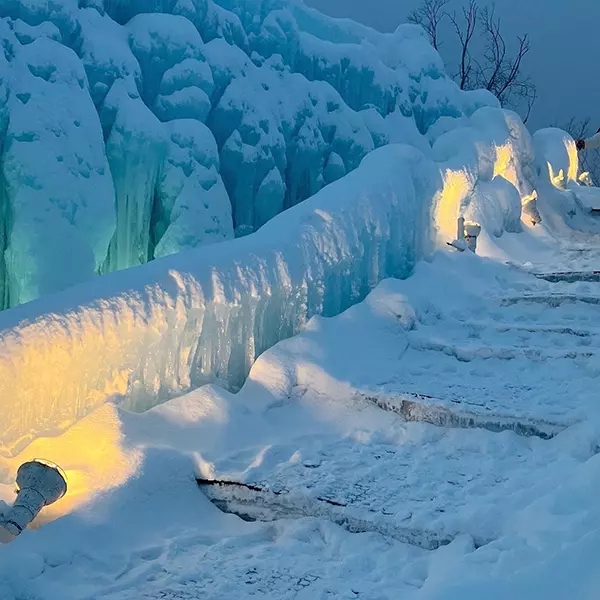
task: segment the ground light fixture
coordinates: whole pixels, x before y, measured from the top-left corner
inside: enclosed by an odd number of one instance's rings
[[[9,543],[22,532],[35,518],[44,507],[52,504],[62,498],[67,493],[67,481],[65,473],[58,465],[42,459],[35,459],[21,465],[18,470],[16,479],[17,489],[17,496],[13,506],[8,509],[6,513],[0,516],[0,543]]]

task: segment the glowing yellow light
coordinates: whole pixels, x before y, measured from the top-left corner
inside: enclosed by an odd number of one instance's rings
[[[523,196],[521,199],[521,202],[522,206],[525,206],[531,202],[536,201],[538,196],[537,191],[534,190],[531,194]]]
[[[577,181],[579,166],[579,155],[575,144],[571,139],[566,145],[569,158],[568,179],[571,181]]]
[[[58,437],[38,438],[16,457],[0,461],[0,468],[8,474],[15,473],[19,465],[40,456],[52,457],[52,464],[57,463],[61,465],[60,471],[68,482],[67,494],[60,500],[45,509],[36,520],[34,526],[54,519],[68,513],[92,499],[96,494],[119,486],[135,473],[141,459],[139,451],[125,449],[122,444],[121,421],[118,410],[112,404],[105,404]]]
[[[435,216],[435,224],[442,239],[446,241],[454,239],[456,234],[457,220],[460,215],[461,209],[463,202],[469,195],[473,189],[472,179],[467,172],[459,170],[458,171],[447,169],[444,175],[444,184],[436,207]]]
[[[494,178],[501,176],[518,188],[518,177],[514,159],[515,155],[511,142],[507,142],[507,143],[496,148],[496,159],[494,163]]]

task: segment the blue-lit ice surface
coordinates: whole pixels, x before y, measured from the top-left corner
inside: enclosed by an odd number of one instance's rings
[[[440,117],[466,118],[483,105],[497,106],[495,99],[485,92],[462,93],[444,72],[443,63],[417,27],[401,26],[396,33],[383,35],[355,23],[329,19],[297,2],[191,0],[187,2],[6,0],[0,5],[0,146],[2,170],[0,174],[0,307],[14,306],[104,273],[146,263],[154,258],[252,233],[281,211],[300,202],[356,168],[369,151],[393,141],[428,151],[428,139],[423,136]]]

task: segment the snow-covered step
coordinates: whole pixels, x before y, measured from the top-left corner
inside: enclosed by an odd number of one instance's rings
[[[583,271],[535,273],[535,276],[539,279],[554,283],[596,282],[600,282],[600,271],[595,270],[593,271]]]
[[[545,326],[527,325],[516,323],[508,323],[501,324],[490,322],[464,321],[460,323],[460,326],[478,331],[492,330],[496,333],[505,334],[515,334],[521,336],[524,334],[529,334],[549,336],[559,336],[562,340],[567,336],[573,336],[586,339],[598,337],[600,343],[600,329],[575,327],[565,325]]]
[[[400,393],[390,394],[364,391],[356,393],[356,398],[367,403],[372,404],[382,409],[399,415],[405,420],[411,422],[424,422],[440,427],[471,429],[480,428],[493,432],[511,431],[521,436],[536,436],[543,439],[550,439],[567,428],[567,423],[554,423],[549,421],[529,419],[523,415],[517,416],[506,414],[493,413],[474,399],[455,400],[450,401],[416,393]]]
[[[553,326],[522,323],[513,323],[509,321],[473,321],[466,318],[462,320],[446,321],[442,331],[435,326],[419,324],[415,331],[409,333],[409,338],[424,336],[440,342],[450,338],[462,345],[466,344],[470,347],[476,344],[490,346],[496,348],[531,349],[536,348],[544,350],[570,350],[583,353],[600,350],[600,329],[587,325],[582,326],[563,324]]]
[[[255,485],[228,481],[197,479],[198,484],[214,504],[224,512],[236,515],[246,521],[260,521],[267,522],[282,519],[296,519],[310,517],[326,519],[351,533],[376,533],[429,551],[451,543],[455,536],[422,529],[407,527],[388,518],[391,514],[382,509],[381,514],[375,514],[375,510],[368,509],[366,513],[353,506],[353,501],[344,502],[318,496],[304,490],[291,490],[287,488],[274,490]],[[474,544],[481,545],[488,542],[482,540]]]
[[[598,403],[597,390],[600,367],[598,357],[574,359],[565,358],[542,361],[523,357],[508,361],[495,358],[482,359],[465,362],[445,353],[408,348],[398,363],[395,372],[391,372],[386,380],[372,381],[367,388],[389,396],[412,394],[444,400],[444,406],[449,409],[480,413],[492,417],[502,416],[527,423],[546,422],[564,426],[568,426],[585,419],[597,410]]]
[[[267,521],[305,517],[316,517],[329,520],[352,532],[371,531],[427,549],[434,549],[449,542],[461,533],[471,535],[476,546],[481,546],[500,536],[516,506],[525,501],[533,478],[543,478],[545,471],[562,458],[551,442],[518,436],[508,432],[496,434],[483,430],[459,431],[434,428],[422,429],[423,425],[407,424],[405,437],[396,443],[382,439],[370,439],[362,444],[360,439],[316,436],[283,446],[270,447],[250,464],[240,464],[238,469],[220,469],[218,464],[211,476],[199,481],[205,493],[222,510],[236,514],[247,520]]]
[[[529,294],[521,294],[512,296],[508,296],[501,299],[502,306],[511,306],[524,303],[542,304],[554,308],[562,306],[566,304],[586,304],[595,306],[600,305],[600,296],[593,295],[560,293],[552,294],[538,294],[533,293]]]
[[[412,335],[409,339],[411,347],[416,350],[438,352],[455,358],[460,361],[469,362],[480,359],[491,359],[506,360],[525,359],[539,362],[560,359],[586,359],[598,355],[595,351],[588,348],[549,348],[524,342],[521,347],[479,344],[475,343],[454,343],[443,339]]]
[[[485,322],[489,320],[490,326],[508,326],[521,325],[531,327],[544,327],[563,328],[568,327],[576,329],[593,330],[597,328],[599,324],[598,317],[600,313],[596,300],[600,300],[600,295],[574,294],[519,294],[502,297],[490,305],[484,313],[470,315],[466,314],[459,316],[465,321],[477,320]]]

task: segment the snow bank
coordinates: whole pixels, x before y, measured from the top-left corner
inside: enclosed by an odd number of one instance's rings
[[[408,147],[389,146],[369,155],[359,169],[328,187],[310,200],[274,219],[254,235],[218,247],[195,250],[103,278],[101,287],[94,282],[69,292],[7,311],[0,316],[2,343],[0,353],[0,394],[4,397],[1,441],[4,453],[10,453],[33,436],[63,428],[112,397],[127,396],[127,407],[142,411],[172,395],[210,381],[222,381],[233,390],[241,385],[255,357],[278,341],[294,334],[315,314],[334,315],[363,298],[385,276],[405,276],[428,248],[429,206],[427,202],[435,188],[438,170],[419,153]]]
[[[90,0],[57,2],[44,0],[7,0],[0,3],[0,42],[5,49],[1,59],[0,130],[5,140],[0,147],[1,178],[0,183],[0,255],[0,308],[13,306],[104,273],[143,264],[154,258],[252,233],[279,212],[302,201],[357,167],[368,152],[390,142],[407,143],[427,152],[429,146],[423,134],[440,118],[470,117],[480,106],[498,106],[489,93],[463,93],[444,72],[443,63],[418,27],[402,26],[393,34],[381,34],[357,24],[326,17],[294,0],[197,0],[182,2],[171,0]],[[191,131],[182,149],[181,129]]]
[[[597,223],[589,220],[587,216],[591,209],[600,208],[600,189],[586,186],[580,184],[578,155],[574,141],[568,133],[555,128],[550,128],[536,132],[534,138],[537,176],[539,183],[537,192],[539,197],[538,205],[549,226],[559,234],[571,229],[575,229],[586,232],[598,232],[600,229]]]
[[[232,390],[239,389],[256,357],[279,341],[296,334],[313,315],[334,316],[361,300],[382,278],[407,276],[418,259],[427,255],[437,239],[442,244],[455,238],[457,216],[477,217],[487,234],[494,236],[520,229],[521,201],[542,182],[536,178],[531,138],[513,113],[485,108],[475,113],[463,126],[440,135],[431,152],[437,162],[410,146],[388,145],[367,155],[359,168],[263,226],[257,234],[216,246],[187,251],[144,266],[104,277],[100,286],[95,281],[65,293],[7,311],[1,315],[0,391],[6,403],[0,438],[7,454],[31,438],[67,426],[110,398],[122,398],[130,409],[144,410],[172,396],[208,382],[217,382]],[[179,131],[178,153],[196,136],[192,127],[189,132]],[[215,165],[216,155],[209,153],[204,156],[193,155],[204,170]],[[268,186],[280,190],[281,180],[274,174],[267,176]],[[163,205],[179,210],[166,192]]]

